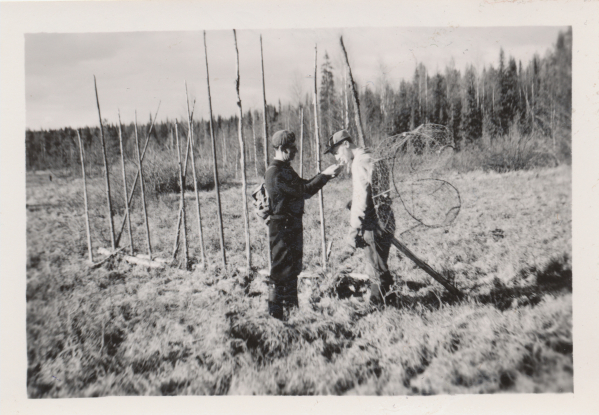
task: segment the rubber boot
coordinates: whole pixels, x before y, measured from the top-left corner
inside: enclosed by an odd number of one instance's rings
[[[269,284],[269,289],[268,308],[269,314],[273,317],[282,320],[283,318],[283,308],[279,301],[277,294],[277,290],[274,284]]]
[[[283,320],[283,308],[280,304],[273,302],[269,301],[268,303],[268,307],[269,313],[271,316],[280,320]]]
[[[384,306],[385,304],[383,294],[381,291],[381,289],[380,285],[375,283],[371,283],[370,286],[370,306],[374,308],[374,309],[381,310]]]
[[[381,280],[380,289],[383,297],[383,301],[385,305],[392,304],[397,295],[395,294],[390,295],[392,286],[394,281],[392,274],[388,271],[381,275],[380,280]]]

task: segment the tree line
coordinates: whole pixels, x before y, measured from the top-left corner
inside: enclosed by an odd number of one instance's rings
[[[386,137],[412,130],[425,122],[446,125],[452,133],[458,150],[476,146],[483,148],[498,138],[514,132],[535,137],[546,142],[548,149],[558,158],[568,160],[571,146],[572,78],[572,32],[570,28],[559,33],[555,44],[542,56],[536,54],[525,64],[508,55],[501,48],[496,65],[479,68],[469,65],[462,72],[452,63],[433,73],[423,63],[417,64],[411,80],[402,79],[397,86],[388,81],[383,67],[375,85],[358,85],[360,107],[367,146],[375,147]],[[358,136],[352,115],[353,109],[345,68],[334,68],[326,52],[320,68],[319,92],[320,132],[323,144],[331,134],[342,128],[348,129],[353,136]],[[79,156],[76,131],[69,127],[55,130],[26,130],[26,165],[28,170],[78,168]],[[315,148],[313,107],[311,93],[303,93],[301,86],[293,85],[295,97],[288,104],[267,105],[269,133],[284,128],[293,130],[298,136],[303,131],[304,171],[311,175],[315,170],[315,152],[323,150]],[[237,140],[238,115],[227,118],[216,116],[214,122],[219,168],[232,171],[238,169],[239,147]],[[244,113],[244,132],[249,172],[259,176],[263,174],[264,150],[263,146],[262,111],[253,109]],[[100,171],[102,163],[98,126],[79,129],[91,172]],[[149,148],[155,151],[173,151],[175,147],[174,126],[172,119],[154,123]],[[194,120],[194,138],[199,157],[209,160],[211,152],[208,120]],[[111,161],[119,156],[118,125],[105,121],[104,126],[108,156]],[[123,125],[125,158],[135,159],[134,124]],[[140,128],[145,132],[150,128],[152,115]],[[186,125],[179,124],[179,129],[185,135]],[[303,110],[303,126],[300,125],[300,114]]]

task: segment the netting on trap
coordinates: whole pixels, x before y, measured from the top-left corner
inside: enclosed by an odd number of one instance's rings
[[[387,138],[372,152],[375,163],[372,178],[372,192],[380,226],[391,234],[395,233],[395,216],[393,210],[394,205],[402,207],[408,215],[420,225],[431,228],[445,227],[454,222],[461,208],[461,201],[458,189],[446,180],[441,178],[445,167],[455,148],[452,134],[445,126],[433,124],[424,124],[413,130]]]

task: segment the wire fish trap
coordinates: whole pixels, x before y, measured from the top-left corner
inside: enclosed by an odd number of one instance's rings
[[[455,221],[461,208],[461,199],[458,189],[448,181],[440,178],[455,150],[455,145],[452,134],[446,126],[434,124],[424,124],[411,131],[389,137],[382,142],[373,153],[375,163],[372,179],[372,191],[380,227],[393,235],[395,232],[395,223],[392,204],[397,198],[407,214],[420,225],[430,228],[448,227]]]

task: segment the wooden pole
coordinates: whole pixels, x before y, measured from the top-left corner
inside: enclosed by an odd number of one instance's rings
[[[87,237],[88,253],[89,261],[93,263],[93,256],[92,249],[90,228],[88,208],[88,201],[86,185],[86,178],[84,158],[84,150],[79,130],[77,130],[77,134],[79,143],[83,182],[84,202],[85,215],[86,221],[86,231]]]
[[[344,85],[343,89],[344,101],[344,129],[348,130],[349,132],[349,105],[348,98],[347,83],[348,85],[347,78],[347,67],[344,72]]]
[[[316,157],[317,173],[320,173],[321,164],[320,155],[320,138],[319,134],[318,111],[317,86],[317,46],[315,46],[314,91],[314,102],[313,100],[314,108],[315,131],[316,149]],[[324,208],[323,191],[322,188],[319,192],[319,203],[321,226],[320,225],[321,235],[322,266],[324,271],[327,271],[326,243]]]
[[[403,244],[394,237],[392,237],[391,240],[392,244],[401,252],[409,258],[419,267],[445,287],[450,293],[459,298],[463,298],[464,294],[455,287],[448,281],[427,264],[427,263],[420,259],[413,253]],[[382,228],[378,227],[382,232],[386,232]]]
[[[425,101],[424,116],[424,120],[426,124],[428,121],[428,88],[427,77],[428,79],[427,70],[425,66],[424,71],[424,85]]]
[[[252,132],[254,145],[254,161],[255,173],[256,177],[259,177],[258,168],[257,153],[257,149],[258,149],[256,136],[255,131],[255,117],[253,114],[251,117]]]
[[[264,61],[263,56],[263,52],[262,37],[260,34],[261,67],[262,69],[263,103],[263,128],[264,132],[263,143],[264,153],[265,173],[268,168],[269,163],[268,146],[268,133],[267,110],[267,105],[265,91]],[[270,235],[269,228],[267,225],[266,230],[267,263],[270,276],[271,268],[271,258],[270,239]]]
[[[154,119],[146,136],[145,144],[141,156],[142,161],[143,161],[149,142],[150,135],[154,126],[154,123],[156,119],[158,111],[160,107],[160,102],[159,102],[157,110],[155,114]],[[131,205],[135,190],[140,174],[139,167],[133,183],[132,188],[129,194],[127,205]],[[124,217],[122,221],[121,228],[118,235],[116,239],[116,245],[118,246],[120,239],[126,223],[127,217]]]
[[[247,190],[245,152],[245,143],[243,135],[243,117],[242,104],[240,96],[240,84],[239,61],[239,55],[235,28],[233,29],[236,57],[236,67],[237,77],[236,82],[237,100],[237,104],[239,112],[238,130],[238,134],[240,150],[240,168],[242,183],[242,207],[245,230],[246,252],[246,259],[247,273],[251,272],[251,248],[249,222]]]
[[[199,237],[201,261],[202,268],[206,266],[206,259],[204,245],[202,221],[201,215],[200,202],[198,187],[195,164],[195,156],[193,140],[193,116],[190,111],[189,104],[189,99],[187,89],[187,85],[185,82],[186,95],[188,118],[188,130],[190,146],[191,156],[191,160],[194,184],[194,188],[196,200],[197,213],[198,223]]]
[[[265,86],[264,65],[263,54],[262,41],[262,37],[260,34],[261,61],[262,75],[263,97],[263,125],[264,135],[263,139],[264,145],[264,155],[265,169],[267,169],[269,164],[268,145],[268,132],[267,109],[267,105],[265,93]]]
[[[119,127],[119,140],[120,146],[121,160],[123,180],[124,191],[125,205],[125,217],[127,220],[129,237],[130,239],[130,254],[133,255],[134,253],[132,231],[130,217],[129,208],[129,204],[127,198],[128,193],[126,175],[125,165],[123,144],[122,131],[122,126],[120,114],[120,110],[118,111]]]
[[[224,237],[222,218],[222,213],[219,188],[218,173],[216,154],[216,143],[214,134],[212,110],[210,90],[209,73],[206,39],[206,33],[204,30],[204,45],[205,49],[206,71],[208,98],[210,122],[210,129],[212,145],[215,190],[218,214],[219,232],[221,251],[222,263],[224,268],[226,268],[226,257]]]
[[[142,163],[139,145],[138,131],[137,120],[137,114],[135,111],[135,128],[136,148],[138,164],[138,169],[140,177],[140,185],[142,200],[142,204],[144,216],[144,220],[146,229],[147,242],[149,259],[152,260],[152,255],[150,235],[147,213],[146,204],[144,184]]]
[[[224,125],[221,129],[222,135],[222,149],[223,165],[225,169],[226,171],[227,169],[228,163],[227,150],[227,146],[224,128]]]
[[[180,206],[177,223],[177,231],[173,251],[172,257],[173,261],[176,259],[177,253],[179,246],[179,230],[181,227],[183,211]],[[182,187],[183,191],[185,190],[186,182],[187,167],[189,158],[190,148],[190,143],[188,139],[187,141],[186,147],[185,160],[183,166],[183,172]],[[175,127],[177,128],[177,120]],[[178,129],[177,132],[178,135]]]
[[[303,131],[304,124],[303,107],[300,106],[300,129],[299,162],[299,176],[303,178],[303,147],[304,129]]]
[[[342,35],[340,41],[341,46],[345,59],[349,76],[349,81],[352,92],[352,95],[354,107],[354,113],[356,125],[358,132],[358,145],[364,148],[365,144],[365,138],[362,125],[361,119],[359,102],[359,98],[356,86],[353,77],[351,70],[347,53],[344,45]]]
[[[115,238],[114,226],[113,221],[113,213],[111,199],[110,185],[108,164],[105,143],[104,139],[103,124],[101,114],[99,101],[97,89],[96,78],[94,74],[94,84],[98,111],[100,124],[100,133],[101,143],[103,155],[103,159],[105,171],[105,176],[107,199],[107,205],[109,217],[110,229],[111,243],[111,247],[113,251],[116,249]]]
[[[185,183],[183,169],[181,159],[180,143],[177,122],[175,120],[175,131],[176,147],[178,159],[180,190],[180,199],[179,222],[177,228],[177,234],[175,242],[175,250],[173,254],[173,260],[175,260],[181,226],[180,222],[182,219],[184,247],[184,255],[185,269],[189,270],[189,263],[187,239],[187,234],[186,213],[184,191]],[[187,148],[189,149],[189,137]]]

